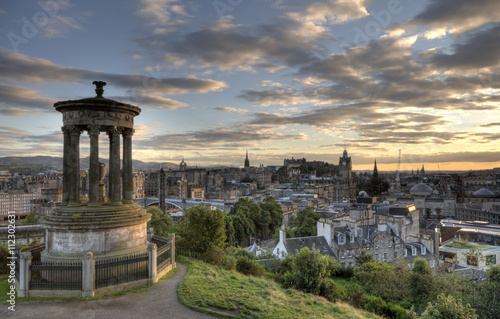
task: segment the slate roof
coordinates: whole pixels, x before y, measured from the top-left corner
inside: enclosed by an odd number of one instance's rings
[[[312,251],[319,251],[323,255],[327,255],[335,257],[334,252],[328,244],[324,236],[308,236],[310,237],[288,238],[286,239],[285,246],[288,254],[295,255],[298,250],[299,252],[301,248],[308,247]]]

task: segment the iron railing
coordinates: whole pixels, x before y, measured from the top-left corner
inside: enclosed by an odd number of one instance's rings
[[[95,289],[100,288],[148,278],[148,252],[144,253],[102,260],[96,260],[95,267]]]
[[[31,279],[29,283],[29,290],[82,290],[82,262],[62,263],[54,263],[32,262],[30,266],[31,275]]]

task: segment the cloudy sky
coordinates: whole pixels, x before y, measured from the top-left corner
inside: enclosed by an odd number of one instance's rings
[[[153,0],[97,1],[39,0],[33,1],[3,1],[0,5],[0,156],[62,155],[61,115],[51,107],[57,101],[94,96],[93,80],[107,81],[104,96],[139,106],[143,111],[135,120],[134,158],[146,161],[179,162],[184,157],[188,165],[243,165],[246,149],[252,165],[278,165],[291,156],[336,163],[345,146],[353,159],[355,170],[371,169],[376,158],[380,169],[396,169],[399,148],[402,152],[402,169],[416,169],[425,164],[426,170],[478,169],[500,167],[500,0],[334,0],[312,1],[284,0]],[[82,156],[88,155],[87,137],[82,137]]]

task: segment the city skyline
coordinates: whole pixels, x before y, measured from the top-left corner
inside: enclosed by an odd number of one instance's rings
[[[372,170],[375,158],[379,170],[397,170],[398,152],[402,149],[401,170],[411,171],[425,165],[426,171],[500,168],[500,94],[500,2],[493,0],[468,1],[460,0],[397,1],[333,0],[306,2],[291,0],[217,0],[208,2],[168,0],[85,2],[50,0],[2,3],[0,9],[0,156],[62,156],[61,114],[52,107],[54,102],[95,96],[92,80],[106,81],[104,97],[139,106],[142,110],[135,123],[134,158],[147,162],[180,162],[183,157],[190,166],[230,165],[243,167],[247,149],[251,165],[283,165],[283,159],[294,157],[337,164],[345,147],[353,160],[353,170]],[[82,143],[81,157],[88,156],[87,143]],[[102,150],[106,149],[106,137],[101,134]]]

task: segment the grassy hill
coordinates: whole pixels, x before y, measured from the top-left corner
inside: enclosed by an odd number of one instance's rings
[[[343,302],[332,303],[323,298],[289,289],[285,289],[275,282],[269,279],[257,278],[243,275],[234,271],[229,271],[194,259],[178,256],[178,261],[189,266],[189,270],[178,287],[178,295],[181,303],[192,309],[225,318],[306,318],[310,319],[315,318],[381,318],[374,314],[355,308]]]

